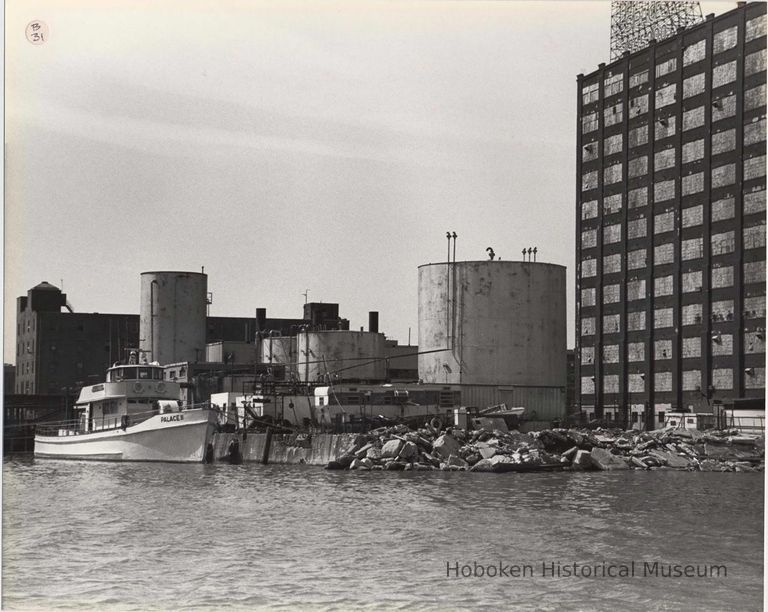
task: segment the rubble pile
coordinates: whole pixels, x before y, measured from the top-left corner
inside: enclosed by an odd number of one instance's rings
[[[552,429],[528,434],[512,431],[479,429],[472,431],[450,428],[439,430],[428,423],[414,431],[404,425],[379,428],[356,436],[348,448],[327,465],[327,469],[390,470],[432,470],[494,472],[560,470],[611,470],[634,469],[651,470],[665,468],[707,471],[751,472],[764,470],[764,437],[739,435],[736,431],[715,431],[701,432],[694,430],[670,429],[647,432],[598,429],[594,431],[569,429]]]

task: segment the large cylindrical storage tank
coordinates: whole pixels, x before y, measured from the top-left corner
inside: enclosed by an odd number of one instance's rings
[[[423,265],[419,267],[419,377],[426,383],[459,383],[467,385],[518,385],[528,387],[566,387],[566,268],[555,264],[488,260]]]
[[[297,353],[297,367],[299,379],[303,382],[312,382],[327,381],[330,374],[332,383],[338,380],[361,380],[373,382],[383,381],[386,376],[385,349],[385,334],[360,331],[336,330],[328,331],[307,331],[298,334]]]
[[[265,336],[260,341],[259,363],[265,364],[284,365],[287,379],[293,379],[296,372],[296,337],[286,336]]]
[[[165,364],[186,361],[195,362],[205,359],[206,335],[207,288],[207,275],[202,273],[171,271],[141,273],[140,348],[147,356],[149,360]]]

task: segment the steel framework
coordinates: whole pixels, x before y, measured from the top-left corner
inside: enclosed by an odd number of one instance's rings
[[[700,3],[696,1],[627,0],[611,0],[611,38],[610,53],[611,61],[618,59],[625,51],[634,52],[647,46],[651,40],[661,41],[676,34],[680,28],[688,27],[703,21]]]

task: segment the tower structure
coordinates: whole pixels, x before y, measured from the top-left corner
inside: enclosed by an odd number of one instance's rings
[[[647,47],[651,40],[661,41],[676,35],[678,30],[698,23],[703,20],[700,3],[695,1],[623,0],[611,0],[611,36],[610,55],[611,61],[619,59],[624,52],[634,52]]]

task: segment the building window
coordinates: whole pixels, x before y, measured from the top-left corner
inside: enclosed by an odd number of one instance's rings
[[[584,307],[594,306],[596,299],[596,288],[587,288],[581,290],[581,306]]]
[[[622,72],[617,74],[608,76],[604,79],[604,97],[608,97],[614,95],[623,91],[623,76]]]
[[[764,105],[766,96],[766,86],[765,83],[757,86],[746,91],[744,97],[744,110],[751,110]]]
[[[598,175],[596,170],[589,172],[585,173],[582,177],[582,191],[586,191],[597,187],[597,181]]]
[[[761,296],[746,297],[744,300],[744,318],[748,319],[765,318],[765,295],[759,295]]]
[[[744,228],[743,232],[744,248],[749,249],[757,248],[766,246],[766,229],[764,224],[761,225]]]
[[[647,252],[645,248],[636,250],[629,251],[627,255],[627,266],[628,270],[640,269],[644,268],[647,264]]]
[[[604,215],[612,214],[620,211],[622,207],[622,194],[615,194],[605,198],[603,202],[603,211]]]
[[[665,201],[675,197],[675,187],[674,180],[668,180],[655,183],[654,188],[654,201],[657,202]]]
[[[648,173],[648,156],[642,156],[631,159],[628,164],[628,174],[629,178],[632,178],[645,175]]]
[[[712,87],[713,89],[732,82],[736,80],[736,60],[714,67],[712,71]]]
[[[618,393],[619,381],[619,375],[606,375],[603,379],[604,393]]]
[[[683,82],[683,99],[688,98],[703,92],[705,87],[705,73],[700,73],[687,78]]]
[[[765,353],[765,332],[759,331],[749,332],[745,331],[743,336],[744,340],[743,344],[745,348],[744,351],[746,354]]]
[[[582,147],[582,162],[584,163],[592,161],[597,159],[599,151],[598,143],[594,141],[584,144]]]
[[[607,345],[603,347],[603,363],[619,363],[619,349],[618,345]]]
[[[713,356],[727,356],[733,354],[733,336],[730,334],[718,334],[712,338],[712,345],[711,350]]]
[[[588,346],[590,347],[581,347],[581,364],[594,364],[594,347]]]
[[[654,295],[657,297],[665,296],[673,294],[673,275],[667,276],[654,278]]]
[[[644,94],[630,99],[629,117],[634,118],[639,116],[648,112],[648,94]]]
[[[765,155],[745,159],[743,162],[743,179],[746,180],[765,176],[766,172],[765,162]]]
[[[745,387],[749,389],[759,389],[765,387],[765,367],[756,367],[754,368],[750,368],[750,372],[745,373]]]
[[[582,204],[582,220],[594,218],[598,217],[598,206],[597,200],[591,200]]]
[[[719,132],[712,135],[712,155],[718,154],[734,150],[736,145],[736,136],[735,129],[731,129],[725,131]],[[703,156],[703,141],[702,143],[702,158]]]
[[[674,147],[657,152],[654,157],[654,166],[656,171],[658,171],[673,167],[675,164],[676,156]]]
[[[641,207],[647,205],[648,195],[648,191],[647,187],[642,187],[628,191],[628,207],[629,209]]]
[[[669,327],[672,327],[673,323],[673,308],[658,308],[654,310],[654,328],[657,329]]]
[[[645,311],[639,311],[637,312],[631,312],[627,314],[627,325],[628,331],[642,331],[646,329],[646,315]]]
[[[720,255],[730,253],[735,250],[735,236],[734,231],[730,231],[726,232],[711,235],[711,245],[712,255]]]
[[[596,258],[589,258],[582,261],[582,267],[581,274],[582,278],[587,278],[596,276]]]
[[[732,163],[712,168],[711,174],[712,186],[714,188],[730,185],[735,183],[735,164]],[[746,163],[745,168],[746,170]]]
[[[703,224],[703,205],[699,205],[687,208],[682,210],[682,227],[685,228],[697,226]]]
[[[745,41],[749,41],[766,35],[766,18],[764,14],[747,21],[745,31]]]
[[[683,131],[685,131],[699,127],[704,125],[705,119],[704,106],[700,106],[693,109],[683,112]]]
[[[599,83],[595,82],[596,83],[586,84],[582,89],[582,100],[584,105],[591,103],[599,99]]]
[[[747,55],[744,62],[744,68],[745,76],[750,76],[750,75],[765,71],[766,59],[766,49],[762,49],[754,53]]]
[[[765,190],[762,185],[758,190],[743,194],[743,202],[744,214],[750,214],[762,212],[766,211],[766,201]]]
[[[640,146],[648,143],[648,125],[643,125],[638,127],[631,129],[629,133],[629,148]]]
[[[662,265],[672,263],[674,262],[674,245],[671,243],[665,243],[654,247],[654,265]]]
[[[581,336],[587,336],[594,335],[595,331],[595,317],[587,317],[581,319]]]
[[[684,293],[699,292],[702,288],[702,271],[692,271],[690,272],[683,273],[682,278],[682,292]]]
[[[655,215],[654,222],[654,234],[659,234],[675,230],[674,229],[674,211],[670,211]]]
[[[724,266],[720,267],[716,267],[711,269],[711,288],[724,288],[733,286],[734,282],[734,268],[731,266]]]
[[[765,260],[761,261],[743,263],[743,279],[745,283],[755,283],[759,282],[764,284],[766,275],[765,264]]]
[[[581,391],[582,395],[594,395],[595,383],[594,379],[590,376],[581,376]]]
[[[712,383],[716,390],[729,390],[733,388],[733,374],[732,369],[726,368],[716,368],[712,370]]]
[[[656,91],[655,100],[655,108],[659,109],[674,103],[676,98],[676,84],[673,83]]]
[[[691,325],[700,324],[702,321],[702,304],[689,304],[682,307],[681,315],[682,319],[682,325]]]
[[[676,70],[677,64],[676,58],[673,58],[657,63],[656,68],[656,77],[657,79]]]
[[[647,235],[647,220],[644,218],[639,218],[628,222],[627,227],[627,233],[629,239],[644,237]]]
[[[603,271],[605,274],[619,272],[621,271],[621,254],[614,254],[603,257]]]
[[[607,127],[619,123],[623,120],[623,102],[618,103],[613,105],[605,108],[603,113],[604,117],[604,125]]]
[[[723,52],[736,46],[737,40],[737,27],[733,25],[733,27],[723,30],[714,34],[713,41],[713,53],[718,54]]]
[[[593,112],[585,115],[582,118],[582,135],[598,129],[598,116],[597,112]]]
[[[682,343],[682,358],[696,358],[701,357],[701,341],[700,337],[684,337]]]
[[[604,155],[608,156],[609,155],[621,152],[623,147],[623,136],[621,133],[609,137],[604,140]]]
[[[704,138],[685,143],[682,148],[682,163],[688,163],[702,159],[704,156]]]
[[[655,140],[659,140],[674,135],[676,131],[676,119],[674,115],[665,117],[657,118],[655,125]]]
[[[654,375],[654,390],[657,392],[672,391],[672,376],[671,372],[656,372]]]
[[[672,344],[671,340],[658,340],[654,342],[654,360],[657,361],[663,360],[667,360],[672,358]]]
[[[683,380],[682,382],[684,391],[690,391],[699,390],[701,387],[701,370],[688,370],[683,372]]]
[[[618,303],[620,300],[620,284],[612,284],[604,287],[603,290],[603,304]]]
[[[747,146],[766,141],[766,122],[764,117],[756,118],[752,123],[745,125],[743,129],[744,141],[744,145]]]
[[[730,219],[734,217],[735,213],[735,201],[733,197],[722,199],[712,203],[712,222],[717,221]]]
[[[581,245],[582,249],[595,247],[597,244],[597,231],[594,229],[582,231],[581,241]]]
[[[646,298],[646,283],[645,279],[639,279],[627,282],[627,301],[632,301]]]
[[[683,65],[686,66],[700,61],[706,57],[706,40],[703,39],[685,48],[683,55]]]
[[[613,224],[615,225],[610,225],[603,228],[603,244],[612,244],[621,241],[621,224]]]
[[[704,177],[703,172],[698,172],[682,177],[681,187],[683,196],[691,195],[697,193],[704,191]]]
[[[648,70],[644,70],[634,74],[630,74],[629,81],[629,87],[632,88],[647,82],[648,80]]]
[[[622,177],[622,163],[620,162],[604,168],[604,184],[607,185],[613,184],[621,181]]]
[[[730,95],[722,98],[713,100],[712,105],[712,121],[714,122],[734,116],[736,111],[736,102],[735,95]]]
[[[711,307],[711,321],[728,321],[733,320],[734,300],[722,300],[712,302]]]
[[[645,357],[645,347],[644,343],[640,342],[633,342],[627,344],[628,356],[628,361],[633,362],[644,361]]]

